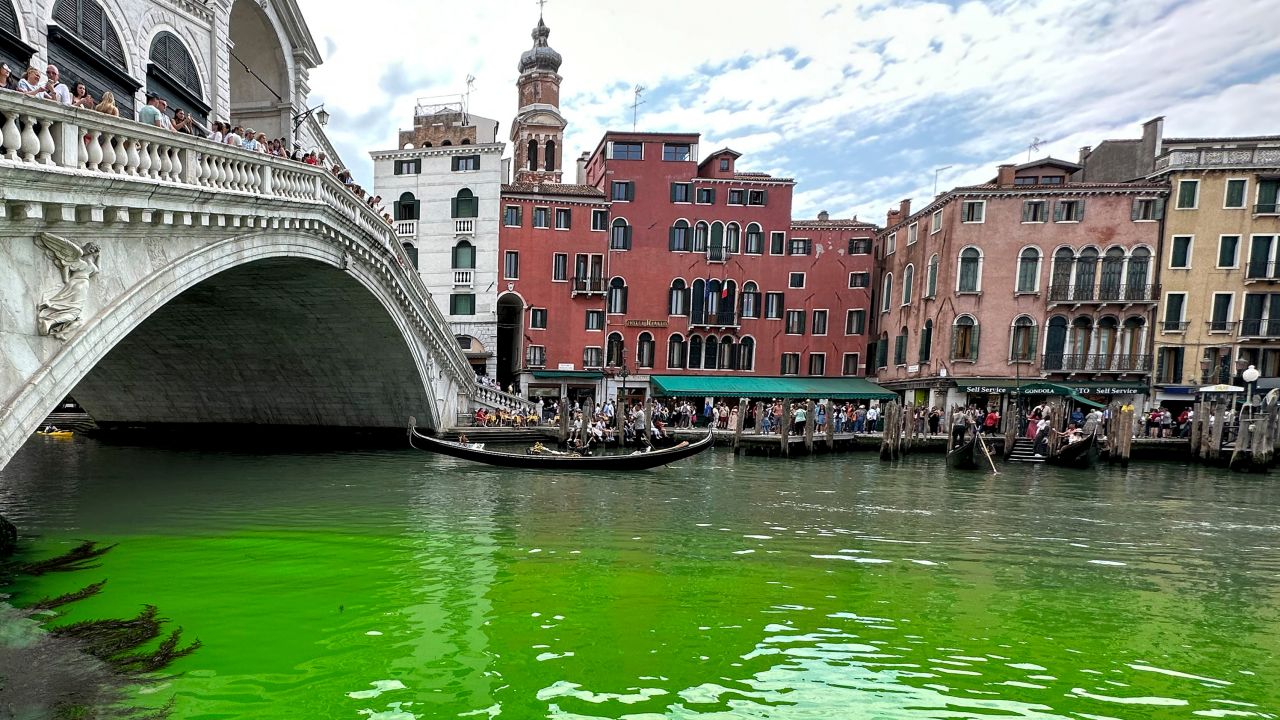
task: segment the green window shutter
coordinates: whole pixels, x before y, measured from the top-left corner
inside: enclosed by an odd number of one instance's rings
[[[957,359],[959,346],[958,340],[959,336],[958,326],[954,325],[952,326],[951,341],[951,359]]]
[[[677,229],[673,227],[669,229],[669,250],[674,251],[677,249],[676,244],[676,239]]]
[[[459,211],[458,198],[451,198],[451,218],[459,218]]]
[[[1031,327],[1029,334],[1029,342],[1027,354],[1027,360],[1034,362],[1037,356],[1038,348],[1038,327]]]
[[[670,198],[671,202],[676,202],[677,198],[677,183],[672,182],[670,186]]]
[[[761,190],[762,200],[762,204],[767,205],[768,201],[768,190]]]
[[[1131,210],[1131,221],[1136,221],[1140,219],[1140,200],[1136,198],[1132,201]]]
[[[710,195],[710,203],[715,205],[716,199],[716,189],[714,188],[709,189]]]
[[[1165,366],[1165,355],[1164,348],[1159,348],[1157,351],[1156,374],[1156,382],[1165,382],[1164,370]]]
[[[971,334],[971,339],[969,353],[969,359],[975,361],[978,359],[979,335],[980,327],[976,324],[972,327]]]
[[[632,244],[632,226],[626,225],[624,233],[624,241],[627,249],[630,249]]]
[[[520,226],[522,225],[522,207],[516,205],[515,210],[515,225]]]
[[[1077,201],[1077,209],[1078,215],[1077,220],[1083,221],[1085,213],[1085,200],[1081,199]]]
[[[1154,215],[1153,219],[1163,219],[1165,210],[1166,202],[1166,198],[1159,198],[1155,200]]]
[[[629,201],[634,201],[635,191],[635,186],[634,182],[628,182],[626,185],[626,199]]]
[[[1065,216],[1065,203],[1061,200],[1057,200],[1054,205],[1054,213],[1053,218],[1055,222],[1061,222]]]
[[[1032,203],[1024,201],[1024,204],[1022,216],[1022,222],[1030,222],[1032,215]]]
[[[1174,350],[1173,357],[1173,371],[1172,378],[1174,383],[1180,383],[1183,378],[1183,360],[1185,348],[1179,347]]]

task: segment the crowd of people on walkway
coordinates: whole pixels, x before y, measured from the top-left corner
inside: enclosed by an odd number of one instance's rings
[[[268,138],[265,132],[219,120],[213,122],[207,127],[185,109],[177,108],[170,114],[167,100],[154,93],[148,93],[144,104],[137,114],[137,122],[169,131],[205,139],[240,149],[329,169],[333,176],[391,226],[392,218],[379,196],[369,194],[354,180],[349,170],[337,164],[330,164],[325,152],[317,150],[304,151],[296,142],[291,147],[286,137]],[[115,96],[111,91],[105,91],[100,99],[94,99],[83,82],[65,83],[56,64],[48,64],[43,73],[35,66],[28,66],[20,78],[7,63],[0,63],[0,89],[68,106],[91,110],[115,117],[121,116]],[[90,142],[90,136],[86,135],[85,142]]]

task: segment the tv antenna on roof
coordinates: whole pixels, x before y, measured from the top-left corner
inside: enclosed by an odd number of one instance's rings
[[[645,86],[637,84],[634,88],[633,111],[633,133],[636,129],[636,126],[638,110],[638,106],[645,103],[645,101],[641,99],[641,96],[646,89]]]
[[[952,165],[940,167],[935,169],[935,176],[933,192],[933,196],[936,197],[937,195],[938,178],[940,173],[945,170],[951,169],[953,167]]]
[[[474,75],[468,74],[465,79],[466,88],[463,97],[463,111],[464,117],[469,117],[469,101],[471,92],[474,90],[475,80],[476,79]]]
[[[1032,151],[1039,151],[1041,146],[1044,141],[1037,136],[1033,138],[1033,140],[1028,147],[1028,158],[1027,156],[1028,163],[1031,159]]]

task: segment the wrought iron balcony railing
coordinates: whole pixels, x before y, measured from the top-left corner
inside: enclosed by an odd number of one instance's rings
[[[739,323],[737,314],[731,309],[710,311],[701,310],[690,313],[689,326],[722,327],[737,327]]]
[[[587,277],[575,277],[570,282],[571,296],[582,294],[587,295],[600,294],[604,294],[606,290],[606,280],[602,277],[589,276]]]
[[[1189,328],[1189,322],[1185,321],[1166,320],[1158,322],[1161,332],[1166,333],[1183,333]]]
[[[1280,337],[1280,319],[1270,319],[1246,318],[1240,322],[1239,337],[1248,337],[1275,338]]]
[[[1049,286],[1048,299],[1049,304],[1070,303],[1095,303],[1099,304],[1114,303],[1158,303],[1160,288],[1159,284],[1129,284],[1101,283],[1103,284],[1081,286],[1066,284],[1056,284]]]
[[[1123,373],[1150,372],[1152,364],[1152,356],[1143,354],[1124,354],[1116,355],[1094,354],[1045,354],[1041,367],[1047,371],[1107,373]]]

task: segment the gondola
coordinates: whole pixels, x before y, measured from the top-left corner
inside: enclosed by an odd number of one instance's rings
[[[946,458],[947,466],[954,469],[965,470],[976,470],[980,468],[984,459],[977,435],[968,432],[966,442],[948,452]]]
[[[1056,451],[1045,458],[1046,464],[1077,469],[1089,469],[1096,466],[1099,454],[1097,433],[1087,435],[1083,440],[1072,443],[1061,443]]]
[[[713,446],[713,434],[709,431],[707,436],[693,443],[683,442],[670,448],[624,455],[583,456],[571,454],[520,454],[473,448],[456,443],[431,437],[418,432],[412,421],[409,427],[409,440],[412,447],[463,459],[496,466],[531,469],[622,471],[641,470],[655,468],[693,456]]]

